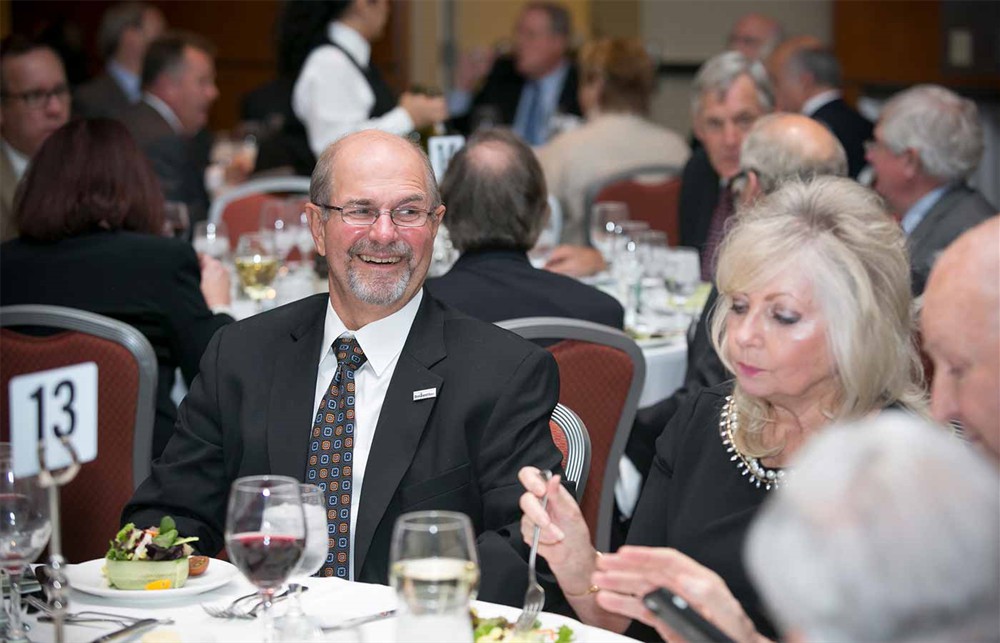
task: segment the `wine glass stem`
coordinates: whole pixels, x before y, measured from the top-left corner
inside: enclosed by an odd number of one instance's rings
[[[271,609],[274,589],[261,590],[261,599],[263,607],[260,612],[260,617],[262,622],[264,634],[263,643],[273,643],[276,641],[274,621]]]
[[[9,620],[7,634],[8,639],[12,641],[21,641],[26,640],[26,633],[23,627],[21,615],[21,606],[20,583],[22,572],[20,568],[16,570],[7,569],[7,571],[10,581],[10,607]]]

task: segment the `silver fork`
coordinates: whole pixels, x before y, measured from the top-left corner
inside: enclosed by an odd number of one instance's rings
[[[231,604],[224,608],[206,604],[200,606],[211,616],[219,618],[254,619],[263,607],[263,601],[254,602],[250,607],[246,607],[247,603],[244,599],[252,597],[257,597],[260,595],[255,593],[251,596],[246,596],[238,598]],[[292,582],[286,590],[274,596],[270,601],[273,603],[286,599],[298,590],[299,586]],[[302,592],[307,591],[308,587],[302,586]]]
[[[108,622],[115,623],[123,627],[144,619],[140,617],[135,617],[119,614],[89,610],[77,612],[68,612],[64,614],[66,624],[97,622]],[[50,605],[43,600],[33,595],[23,596],[25,601],[43,613],[37,617],[40,622],[51,622],[55,618],[54,611]],[[159,624],[167,625],[173,624],[173,620],[169,618],[156,619]]]
[[[534,528],[529,557],[528,580],[528,587],[525,594],[523,610],[515,625],[515,632],[525,632],[531,629],[544,604],[545,591],[537,581],[535,568],[541,527],[536,524]],[[547,484],[553,474],[549,471],[543,470],[540,475]],[[542,509],[546,509],[548,500],[547,492],[542,500]]]

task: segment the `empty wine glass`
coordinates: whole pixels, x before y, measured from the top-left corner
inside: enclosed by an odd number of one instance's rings
[[[241,286],[244,291],[256,304],[258,312],[263,309],[263,300],[275,298],[276,293],[272,285],[277,275],[280,262],[275,252],[273,235],[264,233],[249,233],[240,236],[235,253],[234,261]]]
[[[37,558],[48,542],[52,530],[48,509],[47,495],[39,483],[37,476],[19,477],[14,475],[11,451],[9,443],[0,443],[0,565],[10,579],[10,597],[7,628],[2,640],[9,641],[27,641],[26,631],[21,618],[20,581],[26,567]]]
[[[196,252],[207,255],[222,261],[230,250],[230,241],[226,224],[221,221],[214,223],[205,221],[195,224],[192,243]]]
[[[299,484],[306,529],[306,538],[303,556],[292,573],[292,577],[303,577],[302,580],[317,573],[328,559],[329,553],[329,541],[327,512],[324,492],[320,487],[310,484]],[[302,641],[322,639],[322,631],[304,612],[301,602],[301,582],[285,615],[276,620],[278,636],[282,641]]]
[[[630,219],[627,204],[619,202],[602,202],[595,204],[592,208],[590,237],[592,245],[600,251],[606,262],[610,264],[613,258],[613,242],[617,226],[622,222]]]
[[[190,220],[187,204],[177,201],[165,201],[163,207],[163,217],[162,232],[163,236],[186,239],[190,228]]]
[[[315,248],[310,226],[309,215],[303,207],[299,207],[299,231],[297,237],[297,245],[302,265],[307,268],[312,265],[313,257],[313,252]]]
[[[264,642],[274,641],[274,624],[271,612],[271,605],[274,592],[284,584],[303,556],[306,539],[306,531],[299,482],[291,477],[265,475],[239,478],[233,482],[229,497],[225,533],[226,548],[230,559],[248,581],[257,587],[263,607],[260,614],[264,623]]]
[[[400,516],[395,525],[390,548],[390,582],[397,593],[401,615],[399,622],[400,639],[420,641],[471,641],[472,632],[468,608],[478,589],[479,571],[474,535],[469,517],[458,512],[436,511],[411,512]]]
[[[272,234],[278,258],[283,262],[287,261],[289,253],[298,245],[298,237],[300,221],[300,214],[298,210],[285,200],[273,199],[266,201],[261,210],[260,221],[260,232],[267,234]]]

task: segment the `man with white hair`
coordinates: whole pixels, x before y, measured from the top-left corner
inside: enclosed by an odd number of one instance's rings
[[[959,421],[972,441],[979,443],[994,458],[1000,461],[1000,280],[1000,216],[994,216],[961,236],[943,252],[932,270],[923,299],[921,326],[925,351],[930,355],[935,368],[932,391],[932,414],[940,422]]]
[[[948,432],[898,412],[888,412],[850,426],[829,428],[816,437],[796,460],[791,480],[759,513],[746,540],[745,565],[788,640],[833,641],[985,641],[1000,638],[1000,547],[1000,481],[996,468]]]
[[[911,262],[914,296],[922,293],[930,270],[938,254],[963,232],[995,213],[996,209],[977,191],[966,185],[966,179],[977,169],[984,147],[982,130],[975,104],[940,86],[920,85],[895,95],[885,106],[874,131],[874,139],[866,145],[866,158],[875,171],[874,187],[887,201],[892,209],[902,217],[901,222],[907,236]]]
[[[727,49],[737,51],[751,59],[762,60],[784,39],[784,30],[781,24],[772,17],[757,13],[750,13],[739,18],[734,24],[728,36]]]

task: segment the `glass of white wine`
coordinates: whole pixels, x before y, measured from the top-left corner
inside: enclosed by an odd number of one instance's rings
[[[276,277],[281,263],[275,251],[273,235],[261,232],[244,234],[240,237],[234,255],[236,268],[242,290],[256,303],[258,313],[263,309],[263,300],[275,299],[276,293],[272,285]]]
[[[428,641],[471,642],[473,637],[468,605],[477,593],[479,579],[479,569],[474,536],[470,519],[462,513],[443,511],[424,511],[404,514],[396,521],[390,549],[390,581],[398,596],[400,640]]]

